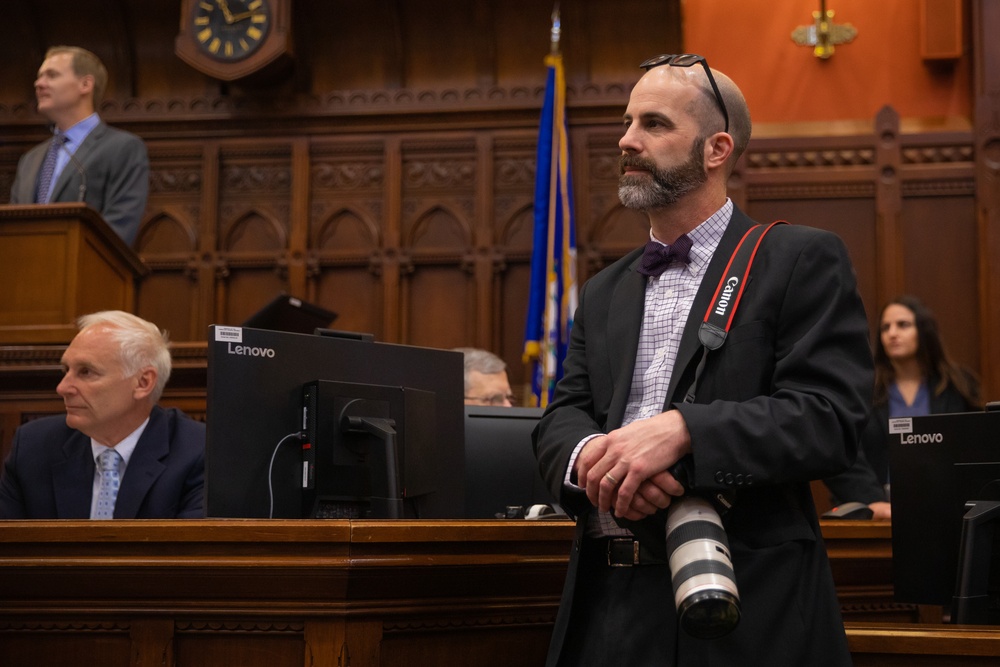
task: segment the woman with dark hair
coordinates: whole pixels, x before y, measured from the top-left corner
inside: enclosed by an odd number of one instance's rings
[[[915,296],[903,295],[892,300],[882,308],[875,350],[875,377],[874,406],[870,420],[864,432],[857,461],[851,469],[824,481],[838,502],[856,501],[866,503],[874,511],[874,518],[891,518],[889,501],[888,422],[889,418],[972,411],[981,408],[978,381],[972,373],[959,365],[950,358],[940,337],[936,320],[930,310]]]

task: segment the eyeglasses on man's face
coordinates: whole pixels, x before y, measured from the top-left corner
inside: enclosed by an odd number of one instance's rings
[[[474,401],[481,405],[498,406],[512,406],[515,398],[512,394],[495,394],[487,396],[466,396],[464,397],[466,401]]]
[[[689,67],[699,64],[703,67],[713,91],[716,101],[725,121],[725,132],[729,132],[729,119],[728,112],[712,72],[705,57],[695,54],[662,54],[653,57],[643,62],[639,67],[646,71],[662,65],[678,67]]]

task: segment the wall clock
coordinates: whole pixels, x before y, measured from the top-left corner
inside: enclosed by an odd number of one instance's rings
[[[175,51],[180,58],[200,71],[215,78],[231,81],[261,72],[288,58],[291,54],[290,25],[290,0],[182,0],[180,32],[175,43]]]

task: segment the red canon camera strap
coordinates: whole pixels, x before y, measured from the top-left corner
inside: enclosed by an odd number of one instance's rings
[[[698,337],[703,346],[702,353],[696,372],[694,380],[685,397],[684,402],[689,403],[694,401],[695,391],[706,362],[709,351],[718,349],[724,344],[748,279],[753,261],[765,235],[776,225],[788,223],[780,220],[767,225],[756,225],[747,231],[739,242],[728,263],[699,328]]]

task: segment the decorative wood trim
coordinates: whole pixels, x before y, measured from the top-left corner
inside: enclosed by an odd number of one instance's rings
[[[215,635],[226,634],[243,635],[266,634],[282,634],[303,635],[305,626],[304,622],[272,621],[250,621],[221,623],[216,620],[187,620],[175,622],[175,633],[193,635],[202,634]]]
[[[537,126],[537,115],[544,99],[545,85],[515,85],[457,88],[336,90],[320,94],[300,94],[288,98],[270,99],[248,96],[206,96],[155,98],[105,99],[99,106],[100,115],[111,124],[127,127],[134,123],[179,123],[182,117],[184,125],[215,120],[238,120],[237,128],[259,123],[260,117],[268,118],[269,127],[284,127],[313,118],[346,117],[376,117],[389,118],[435,115],[445,113],[460,116],[506,115],[514,111],[528,111]],[[568,82],[566,92],[567,106],[572,117],[574,110],[621,115],[634,81],[579,85]],[[22,126],[36,133],[45,120],[38,115],[33,100],[0,106],[0,125]]]

